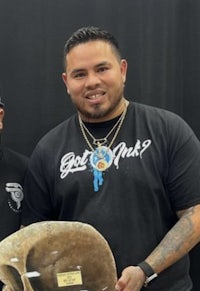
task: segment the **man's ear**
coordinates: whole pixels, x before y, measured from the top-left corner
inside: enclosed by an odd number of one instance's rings
[[[4,109],[2,108],[0,108],[0,129],[3,129],[3,123],[4,113]]]
[[[67,92],[70,96],[70,93],[68,89],[67,82],[67,75],[64,71],[64,73],[62,73],[62,78],[65,85],[67,89]]]
[[[123,81],[125,85],[127,72],[128,65],[127,61],[124,59],[122,59],[121,62],[120,66],[123,80]]]

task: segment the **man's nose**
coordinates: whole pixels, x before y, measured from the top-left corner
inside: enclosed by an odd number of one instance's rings
[[[89,74],[88,74],[85,85],[87,87],[93,87],[91,88],[98,86],[100,84],[100,80],[97,74],[95,73],[91,73]]]

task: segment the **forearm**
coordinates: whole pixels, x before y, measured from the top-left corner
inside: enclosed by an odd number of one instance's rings
[[[155,273],[159,273],[173,264],[190,251],[195,244],[199,242],[200,238],[200,205],[197,205],[186,210],[179,212],[178,215],[180,218],[176,224],[166,235],[160,243],[154,250],[145,260],[152,268]],[[136,291],[141,290],[145,280],[145,275],[142,270],[136,266],[129,266],[123,270],[122,275],[119,279],[116,285],[116,289],[121,291],[126,290]]]
[[[179,213],[181,217],[175,225],[166,235],[160,243],[154,250],[145,260],[154,270],[157,273],[159,273],[173,264],[181,258],[187,253],[199,242],[200,238],[200,204],[190,208],[186,210]]]

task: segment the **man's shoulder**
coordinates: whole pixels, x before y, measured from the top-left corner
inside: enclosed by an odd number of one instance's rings
[[[27,163],[29,158],[25,155],[8,147],[3,147],[2,150],[2,155],[3,159],[10,161],[15,160],[19,162],[21,162],[25,164]]]
[[[194,137],[196,138],[195,134],[190,126],[181,116],[176,113],[169,110],[140,103],[132,102],[130,103],[132,112],[131,116],[134,116],[135,120],[140,127],[141,128],[145,128],[155,133],[157,137],[159,133],[161,137],[164,136],[174,140],[174,141],[179,140],[177,139],[187,141],[189,138]]]
[[[182,117],[175,112],[173,112],[167,109],[159,107],[141,103],[137,102],[130,102],[130,103],[132,110],[135,110],[135,113],[142,118],[145,116],[146,116],[151,119],[157,121],[159,121],[159,119],[165,122],[169,121],[173,122],[178,121],[176,122],[181,122],[185,123],[185,122]]]
[[[61,142],[63,138],[67,137],[65,136],[70,136],[73,132],[75,121],[76,115],[74,115],[60,123],[47,132],[39,141],[37,145],[37,147],[41,147],[56,144]]]
[[[1,149],[0,168],[3,168],[5,172],[7,168],[8,169],[13,169],[10,171],[23,172],[26,170],[28,163],[29,158],[23,154],[16,151],[12,149],[7,147],[4,147],[2,148]]]

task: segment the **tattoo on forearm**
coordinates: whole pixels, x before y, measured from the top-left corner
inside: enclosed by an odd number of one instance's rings
[[[195,206],[188,209],[177,213],[180,218],[173,228],[169,231],[160,243],[147,259],[153,268],[159,271],[166,268],[172,264],[184,255],[196,244],[197,240],[198,233],[199,232],[195,231],[197,227],[197,223],[200,219],[199,210],[200,212],[200,208]],[[197,216],[197,221],[195,220]]]

